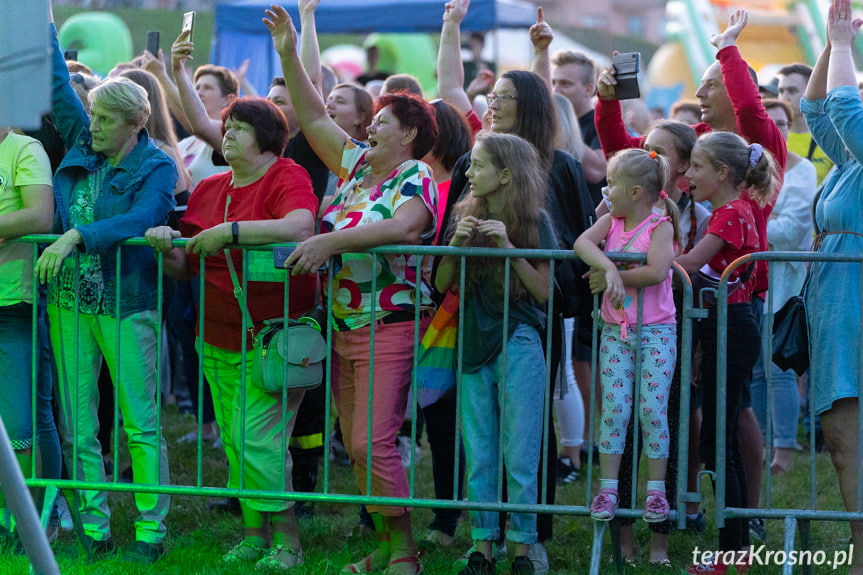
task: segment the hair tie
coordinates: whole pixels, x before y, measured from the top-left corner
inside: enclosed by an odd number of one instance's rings
[[[749,162],[750,168],[754,168],[760,160],[762,156],[763,152],[763,148],[760,144],[754,143],[749,146]]]
[[[668,195],[665,190],[660,190],[659,195],[659,196],[662,200],[666,200],[668,199]]]
[[[653,150],[649,152],[649,154],[652,159],[656,159],[657,157],[657,152],[654,150]]]

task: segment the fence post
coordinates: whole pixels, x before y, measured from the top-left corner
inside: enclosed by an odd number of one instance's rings
[[[59,575],[59,571],[53,554],[36,512],[34,503],[27,487],[10,442],[5,426],[0,417],[0,484],[3,488],[3,495],[16,521],[21,540],[35,572],[39,575]]]

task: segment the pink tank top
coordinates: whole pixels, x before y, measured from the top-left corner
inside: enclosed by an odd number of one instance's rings
[[[605,252],[648,253],[653,230],[664,221],[670,221],[670,217],[653,214],[647,218],[633,230],[628,232],[624,230],[625,219],[621,218],[612,218],[612,224],[606,239]],[[670,269],[667,278],[658,284],[644,288],[642,325],[661,324],[675,324],[675,309],[671,286],[673,273]],[[622,310],[615,308],[610,304],[607,294],[603,297],[601,310],[603,320],[607,323],[613,323],[621,326],[621,337],[628,341],[627,328],[638,326],[638,290],[634,288],[626,288],[626,294]],[[631,262],[621,262],[616,264],[619,270],[629,269],[642,265]]]

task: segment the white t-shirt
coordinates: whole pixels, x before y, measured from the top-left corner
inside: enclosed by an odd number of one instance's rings
[[[190,136],[178,142],[178,148],[182,159],[186,168],[189,172],[191,176],[191,185],[189,191],[192,192],[202,180],[214,175],[226,172],[230,170],[230,166],[217,166],[213,164],[212,158],[213,148],[202,140],[194,136]]]

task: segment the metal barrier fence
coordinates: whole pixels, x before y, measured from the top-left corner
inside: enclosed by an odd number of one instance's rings
[[[815,252],[763,252],[746,255],[730,263],[722,275],[717,297],[718,304],[717,340],[719,349],[717,367],[717,414],[716,449],[717,457],[716,486],[716,527],[723,527],[726,519],[743,518],[784,519],[784,550],[787,559],[783,566],[783,575],[791,575],[794,564],[791,553],[794,549],[796,530],[800,529],[802,551],[811,551],[811,521],[863,521],[863,474],[857,473],[856,511],[819,510],[815,507],[817,490],[814,391],[815,386],[810,378],[808,409],[811,423],[809,431],[810,447],[809,467],[810,485],[808,508],[792,509],[774,508],[772,504],[772,473],[770,464],[766,466],[766,493],[763,506],[758,509],[726,506],[726,451],[724,438],[726,428],[727,356],[722,352],[731,334],[727,334],[728,308],[727,299],[728,281],[736,268],[754,261],[779,262],[805,262],[809,266],[824,262],[859,266],[858,286],[860,301],[863,302],[863,254],[834,254]],[[762,353],[767,381],[766,448],[766,461],[770,462],[772,447],[771,403],[769,399],[773,384],[770,367],[773,347],[773,310],[772,293],[768,291],[765,312],[760,325]],[[858,425],[857,434],[858,447],[857,462],[863,461],[863,426]],[[814,273],[806,293],[819,294],[818,275]],[[858,373],[863,373],[863,352],[857,351]],[[863,401],[858,401],[858,423],[863,421]],[[863,377],[858,382],[857,398],[863,398]],[[805,574],[813,573],[812,562],[802,565]],[[771,265],[769,273],[769,285],[774,285],[774,269]],[[817,309],[817,305],[806,309],[808,314]],[[858,320],[863,327],[863,314]],[[858,349],[863,350],[862,340]],[[836,335],[841,339],[845,334]]]
[[[34,487],[55,486],[63,490],[91,490],[213,497],[239,497],[256,499],[361,504],[374,504],[462,510],[482,510],[588,516],[592,495],[592,452],[589,452],[583,504],[575,505],[548,504],[547,481],[547,467],[543,468],[540,489],[541,503],[528,505],[504,502],[503,475],[497,478],[497,502],[476,502],[458,499],[456,488],[452,500],[439,500],[415,493],[415,462],[412,456],[408,476],[411,494],[406,498],[391,498],[334,492],[331,483],[331,466],[327,456],[323,458],[322,493],[250,490],[245,487],[245,465],[241,466],[240,489],[205,485],[203,474],[203,456],[201,428],[203,395],[203,365],[198,375],[199,387],[198,432],[195,481],[192,485],[121,483],[117,464],[111,478],[104,482],[90,482],[78,477],[76,466],[70,466],[70,480],[41,479],[33,475],[27,479],[27,485]],[[685,527],[685,502],[700,500],[700,493],[686,493],[686,466],[688,449],[689,395],[692,319],[704,316],[703,312],[693,307],[692,289],[687,274],[675,266],[675,272],[683,293],[683,307],[680,311],[682,346],[677,355],[681,373],[680,405],[672,408],[679,409],[680,435],[678,454],[677,501],[671,501],[672,511],[670,517],[680,529]],[[510,258],[549,259],[552,279],[556,265],[565,260],[577,259],[574,253],[560,250],[510,250],[467,248],[401,246],[385,246],[368,251],[375,254],[412,254],[419,259],[452,254],[460,257],[459,292],[464,294],[466,262],[473,256],[503,258],[508,265]],[[248,281],[267,281],[283,283],[285,292],[285,308],[273,315],[286,314],[289,306],[290,273],[273,267],[273,245],[267,246],[235,248],[243,250],[243,290],[245,294]],[[544,334],[545,360],[544,401],[542,453],[548,453],[548,421],[553,388],[551,382],[555,375],[550,373],[554,322],[549,321]],[[329,453],[331,421],[331,391],[333,384],[331,370],[326,369],[326,394],[324,414],[324,454]],[[606,523],[594,522],[594,535],[590,572],[598,574]],[[117,268],[114,283],[117,305],[121,303],[121,250],[148,245],[141,237],[123,242],[116,256]],[[638,469],[638,458],[633,456],[633,487],[631,509],[619,509],[618,517],[640,518],[643,510],[636,506]],[[504,267],[504,298],[502,340],[506,343],[507,327],[510,320],[509,291],[510,265]],[[120,409],[118,401],[114,410],[112,451],[115,463],[120,461]],[[193,280],[201,287],[201,297],[198,305],[199,327],[203,335],[203,317],[208,310],[204,295],[206,267],[202,261],[200,276]],[[595,386],[591,383],[590,402],[585,408],[589,423],[588,437],[596,437],[595,407],[597,400]],[[592,339],[591,382],[597,379],[599,321],[594,323]],[[462,370],[464,305],[459,308],[459,339],[457,354],[457,379],[461,380]],[[38,347],[34,308],[33,347],[34,352],[33,371],[34,422],[36,417],[36,352]],[[329,343],[326,362],[330,366],[332,355],[332,305],[327,311],[326,339]],[[646,256],[635,254],[609,254],[618,262],[644,262]],[[459,433],[455,434],[453,483],[458,484],[459,454]],[[34,262],[38,243],[52,242],[57,236],[28,236],[21,240],[34,243]],[[419,328],[420,313],[417,308],[414,319],[413,345],[416,350],[422,337]],[[554,318],[555,302],[554,282],[550,283],[546,311]],[[633,419],[638,422],[639,385],[633,385]],[[459,386],[456,401],[456,430],[461,428],[460,404],[463,395]],[[371,408],[370,404],[367,454],[367,468],[371,470]],[[162,283],[157,281],[158,318],[163,318]],[[322,288],[328,301],[333,302],[332,274]],[[417,401],[412,401],[413,422],[411,440],[416,441]],[[161,393],[156,393],[157,428],[161,429]],[[240,424],[245,434],[245,387],[241,391],[242,418]],[[372,309],[372,333],[370,355],[374,357],[375,310]],[[288,437],[282,432],[280,451],[283,457],[288,448]],[[155,369],[161,380],[162,354],[157,352]],[[636,351],[636,382],[641,371],[641,354]],[[161,348],[163,326],[159,321],[156,338]],[[638,445],[639,425],[634,425],[633,445]],[[371,471],[366,475],[366,492],[371,492]],[[416,399],[416,375],[414,370],[411,386]],[[161,255],[158,259],[158,273],[162,276],[163,264]],[[594,296],[594,315],[598,316],[598,297]],[[503,450],[498,455],[499,468],[503,469]],[[375,293],[377,280],[375,276],[371,280],[371,290]],[[420,290],[418,285],[414,290],[416,301],[420,300]],[[175,240],[174,246],[185,246],[186,240]],[[202,357],[203,343],[198,340],[198,354]],[[641,333],[641,316],[639,312],[637,338]],[[242,354],[247,352],[245,338],[242,338]],[[373,390],[375,383],[370,373],[369,387]],[[72,452],[77,455],[77,437]],[[246,446],[242,434],[239,445]],[[38,299],[37,286],[34,285],[34,295]],[[413,365],[416,369],[417,356],[415,352]],[[639,290],[639,304],[644,294]],[[244,317],[242,333],[247,328]],[[281,464],[282,479],[286,471]],[[123,349],[123,342],[118,342],[118,348]],[[290,415],[283,410],[284,420]],[[118,325],[117,338],[121,337]]]

